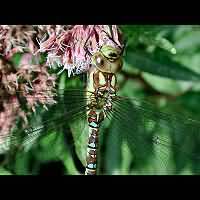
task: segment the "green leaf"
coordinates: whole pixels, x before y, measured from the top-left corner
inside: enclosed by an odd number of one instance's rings
[[[142,36],[141,35],[140,40],[141,42],[148,45],[154,45],[159,47],[173,54],[176,54],[176,50],[173,44],[168,40],[162,37],[158,36],[159,37]]]
[[[12,175],[12,173],[2,167],[0,167],[0,175]]]
[[[15,163],[15,174],[20,175],[28,175],[30,173],[29,170],[29,163],[31,156],[31,154],[28,154],[24,152],[20,151],[18,151],[15,160],[16,158]]]
[[[193,84],[192,82],[180,81],[178,82],[174,80],[157,76],[147,73],[142,73],[142,76],[148,84],[152,86],[153,88],[162,93],[168,94],[176,96],[178,94],[180,94],[190,89]]]
[[[62,160],[64,165],[68,172],[68,174],[73,175],[79,175],[79,174],[78,170],[77,170],[73,159],[71,153],[70,155],[69,151],[68,151],[63,154],[59,155],[60,159]]]
[[[84,118],[78,118],[75,120],[70,121],[69,127],[70,126],[75,143],[75,147],[77,155],[84,166],[85,166],[87,145],[88,135],[89,134],[88,127],[87,123],[86,118],[82,117]]]
[[[179,53],[182,52],[186,52],[190,54],[196,50],[198,50],[200,47],[200,31],[196,31],[198,30],[190,32],[189,32],[183,36],[178,40],[175,43],[176,48]]]
[[[23,53],[17,53],[13,55],[11,59],[11,64],[12,62],[15,67],[17,67],[18,66],[23,55]]]
[[[137,45],[141,43],[147,45],[147,46],[151,45],[155,45],[157,46],[173,53],[175,53],[175,50],[172,44],[165,38],[161,36],[164,32],[166,34],[167,32],[172,31],[177,27],[173,25],[164,25],[160,26],[152,25],[124,25],[120,27],[122,28],[121,29],[124,34],[125,39],[126,37],[127,42],[127,46],[136,47],[137,49]]]
[[[121,147],[122,151],[122,159],[121,170],[123,173],[124,174],[128,174],[129,169],[131,168],[131,164],[132,158],[131,152],[126,142],[124,142]]]
[[[172,30],[176,28],[176,25],[159,25],[161,26],[153,25],[123,25],[121,26],[120,27],[122,31],[123,31],[125,35],[132,35],[136,34],[140,35],[144,34],[155,35],[159,33],[161,31],[166,30],[164,31],[168,30]]]
[[[146,52],[136,51],[138,52],[129,49],[126,54],[125,59],[126,62],[134,67],[146,72],[156,75],[169,78],[176,80],[193,81],[199,81],[200,79],[200,74],[194,72],[179,63],[172,60],[170,58],[163,54],[161,54],[161,56],[154,55],[145,53]]]
[[[106,150],[105,159],[106,161],[105,166],[106,170],[106,174],[111,174],[115,173],[119,171],[121,167],[121,154],[122,136],[122,130],[118,128],[120,127],[115,125],[117,124],[116,123],[112,123],[108,133],[104,133],[107,134],[108,134],[106,144]]]
[[[61,151],[62,153],[63,145],[63,137],[62,133],[58,131],[59,132],[49,132],[49,134],[40,140],[39,143],[40,147],[40,151],[37,152],[37,159],[42,161],[46,161],[56,159],[58,156]]]
[[[178,97],[174,103],[173,108],[174,109],[175,107],[182,106],[182,109],[183,107],[185,111],[186,110],[188,115],[192,117],[191,118],[199,119],[200,117],[200,109],[199,104],[200,100],[200,96],[199,92],[189,92],[183,95]]]

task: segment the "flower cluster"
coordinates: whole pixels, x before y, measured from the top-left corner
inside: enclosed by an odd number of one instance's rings
[[[42,38],[39,42],[39,48],[38,52],[48,52],[47,60],[47,64],[52,67],[55,63],[59,67],[64,67],[60,72],[66,69],[68,70],[68,76],[85,72],[87,72],[91,66],[91,56],[94,52],[98,51],[101,46],[106,45],[110,45],[117,48],[122,46],[121,39],[121,35],[117,26],[113,25],[114,26],[102,25],[78,25],[65,29],[60,27],[56,29],[49,29],[47,38]]]
[[[6,141],[6,137],[9,137],[9,134],[12,128],[14,128],[16,120],[20,117],[23,121],[24,126],[28,125],[27,124],[27,117],[30,113],[25,112],[22,108],[20,101],[23,99],[26,107],[29,110],[35,111],[36,104],[43,104],[45,108],[47,104],[54,104],[54,92],[56,76],[54,75],[50,75],[47,70],[48,66],[36,64],[30,64],[30,62],[32,55],[28,53],[24,54],[21,60],[20,65],[17,69],[12,66],[8,61],[4,59],[0,59],[0,113],[0,144]]]
[[[0,25],[0,54],[6,58],[8,59],[12,57],[12,55],[16,53],[17,52],[34,52],[36,47],[36,46],[33,39],[36,35],[36,31],[35,31],[33,26],[29,25]]]

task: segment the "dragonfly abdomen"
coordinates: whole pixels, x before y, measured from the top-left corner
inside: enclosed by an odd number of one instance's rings
[[[98,144],[99,132],[99,128],[100,124],[103,119],[102,118],[102,112],[94,111],[96,110],[91,110],[88,115],[89,133],[88,145],[87,150],[86,165],[86,169],[85,174],[88,175],[96,175],[97,163],[97,156]]]
[[[85,174],[88,175],[96,175],[97,163],[97,156],[98,140],[98,129],[91,128],[90,131],[88,144],[87,151],[86,165],[86,169]],[[91,132],[92,130],[92,134]]]

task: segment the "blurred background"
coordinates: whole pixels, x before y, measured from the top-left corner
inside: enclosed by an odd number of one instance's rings
[[[129,105],[122,101],[121,106],[122,113],[118,112],[119,118],[107,120],[102,126],[102,130],[100,134],[100,147],[98,165],[99,165],[98,174],[117,174],[121,175],[144,174],[199,174],[200,170],[200,164],[198,155],[200,155],[199,144],[200,137],[198,136],[199,124],[184,121],[189,117],[196,120],[200,119],[200,108],[199,104],[200,100],[200,26],[188,25],[121,25],[120,28],[126,41],[126,45],[123,57],[124,64],[121,72],[117,75],[119,87],[119,95],[138,99],[138,102],[148,102],[154,104],[155,108],[147,105],[148,103],[140,104],[145,109],[152,109],[154,113],[146,112],[145,118],[143,110],[137,108],[132,105],[135,101],[130,100]],[[0,158],[0,175],[9,174],[25,175],[29,174],[54,175],[73,175],[84,174],[84,161],[86,153],[87,127],[84,122],[85,116],[75,117],[73,119],[65,118],[63,112],[69,104],[74,108],[80,106],[80,101],[84,97],[69,92],[54,106],[48,106],[48,110],[41,105],[37,105],[35,114],[32,111],[28,117],[28,122],[33,127],[40,127],[45,120],[49,120],[44,129],[46,133],[30,142],[25,149],[20,147],[20,145],[10,146],[9,150],[1,153]],[[57,92],[61,89],[81,89],[85,86],[86,77],[84,74],[68,78],[68,72],[64,71],[55,79]],[[154,133],[165,136],[166,145],[159,145],[152,142],[148,142],[142,138]],[[25,53],[15,53],[10,60],[10,64],[17,67]],[[23,127],[20,121],[15,120],[15,126],[9,134],[20,135],[23,129]],[[170,117],[173,114],[180,114],[181,118],[164,117],[159,114],[160,111],[168,112]],[[45,52],[40,58],[39,62],[44,64],[46,57]],[[47,72],[51,75],[57,72],[55,69],[49,68]],[[55,117],[59,118],[59,126]],[[20,142],[25,139],[20,136]],[[51,129],[47,128],[51,123]],[[178,145],[174,147],[175,141]],[[144,128],[141,132],[140,127]],[[156,117],[155,113],[159,113]],[[191,134],[188,139],[189,132]]]

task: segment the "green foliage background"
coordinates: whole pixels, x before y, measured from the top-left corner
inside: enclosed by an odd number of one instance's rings
[[[127,43],[123,57],[124,63],[123,69],[118,75],[119,86],[120,88],[119,94],[124,96],[145,99],[153,102],[163,110],[175,111],[181,113],[186,113],[196,119],[200,119],[200,106],[199,108],[200,92],[200,27],[192,25],[135,25],[122,25],[120,27],[124,34]],[[87,128],[76,119],[71,121],[67,120],[62,126],[54,129],[45,136],[40,138],[26,150],[15,149],[4,155],[1,160],[0,166],[0,174],[56,174],[75,175],[84,173],[84,164],[87,136]],[[123,126],[114,126],[112,121],[107,120],[102,128],[100,142],[99,165],[99,174],[150,174],[185,174],[191,174],[195,173],[195,166],[188,161],[186,167],[182,168],[178,171],[169,171],[165,168],[174,164],[163,153],[161,148],[158,161],[153,159],[150,154],[143,155],[150,158],[147,163],[136,163],[137,157],[132,150],[131,138],[127,143],[122,136],[124,133]],[[65,72],[58,78],[58,89],[77,88],[83,84],[79,77],[68,78]],[[46,118],[50,119],[58,115],[61,115],[64,109],[63,105],[56,105],[58,106],[46,112],[43,108],[38,108],[37,115],[31,117],[39,119]],[[137,144],[141,154],[147,152],[145,144]],[[19,63],[20,56],[13,57],[13,64]],[[179,126],[182,122],[177,121],[175,126]],[[126,128],[131,129],[133,124],[129,124]],[[183,161],[180,158],[179,165]],[[65,122],[65,117],[61,118]]]

